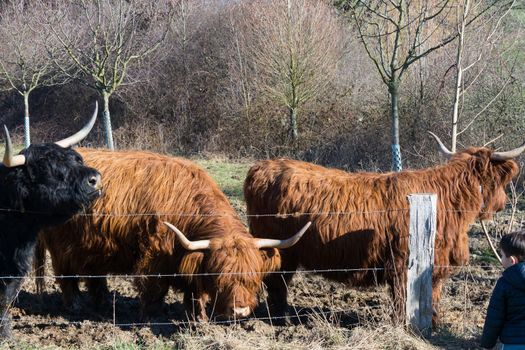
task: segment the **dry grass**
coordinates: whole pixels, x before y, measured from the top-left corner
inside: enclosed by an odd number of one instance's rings
[[[308,334],[288,340],[284,339],[272,339],[272,335],[262,336],[256,334],[238,331],[231,331],[225,332],[222,328],[217,332],[213,332],[206,337],[199,336],[195,337],[191,335],[187,336],[183,336],[184,340],[183,347],[189,349],[262,349],[356,349],[424,349],[417,342],[412,340],[403,331],[399,332],[395,329],[383,330],[375,330],[371,331],[364,328],[358,328],[348,335],[340,329],[325,325],[321,327],[318,326],[312,330],[299,330]]]
[[[199,325],[193,330],[182,333],[175,336],[176,344],[182,348],[191,350],[204,349],[240,349],[303,349],[307,350],[322,349],[436,349],[431,344],[409,333],[401,327],[396,327],[387,323],[383,325],[360,325],[350,330],[339,325],[335,322],[329,320],[322,314],[311,314],[307,324],[284,327],[262,327],[255,321],[225,327],[219,325],[205,324]]]
[[[61,309],[57,287],[49,280],[47,295],[41,303],[36,299],[31,279],[26,280],[18,305],[12,310],[15,318],[14,339],[2,345],[0,349],[101,349],[130,350],[155,349],[396,349],[451,349],[476,348],[487,303],[494,277],[490,271],[466,270],[457,274],[446,285],[442,308],[444,322],[430,340],[422,339],[390,321],[392,306],[387,290],[384,286],[368,289],[350,288],[338,283],[333,283],[313,274],[298,274],[290,286],[290,304],[295,306],[289,326],[277,326],[268,320],[263,296],[262,303],[253,319],[229,324],[203,323],[179,326],[175,323],[186,320],[181,311],[181,294],[169,292],[166,312],[157,322],[174,322],[173,326],[123,327],[112,323],[113,309],[96,315],[83,309],[80,314],[71,314]],[[118,323],[137,322],[138,301],[130,279],[110,278],[109,290],[115,290],[118,296],[115,311]]]

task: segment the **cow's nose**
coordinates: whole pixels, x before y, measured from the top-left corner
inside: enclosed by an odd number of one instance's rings
[[[249,316],[250,312],[250,307],[237,307],[233,309],[233,313],[235,317],[245,317]]]
[[[93,187],[93,188],[98,190],[102,188],[101,175],[99,174],[94,175],[90,176],[88,180],[89,186]]]

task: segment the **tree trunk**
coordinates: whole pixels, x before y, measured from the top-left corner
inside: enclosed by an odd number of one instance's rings
[[[398,90],[399,83],[394,77],[389,83],[389,92],[391,100],[391,106],[392,128],[392,143],[391,147],[392,151],[392,170],[398,172],[402,170],[402,162],[399,141],[399,124],[398,103],[399,99]]]
[[[25,91],[23,95],[24,101],[24,146],[25,148],[29,147],[31,143],[30,136],[30,130],[29,109],[29,92]]]
[[[459,109],[459,101],[461,92],[462,74],[461,61],[460,54],[461,56],[460,49],[458,49],[457,71],[456,76],[456,83],[454,100],[453,107],[452,121],[451,142],[451,152],[456,152],[457,136],[457,129]]]
[[[290,126],[289,124],[290,131],[289,129],[290,138],[294,146],[297,141],[298,137],[297,115],[297,107],[293,107],[289,109],[289,115],[290,121],[289,119]]]
[[[109,107],[109,100],[110,94],[104,91],[103,90],[102,94],[104,102],[103,117],[103,123],[104,127],[105,135],[106,146],[111,150],[114,150],[114,143],[112,134],[112,130],[110,114]]]
[[[451,151],[454,152],[456,151],[457,138],[457,130],[459,114],[459,104],[461,93],[462,78],[463,72],[462,63],[462,59],[464,44],[464,35],[465,29],[466,19],[469,9],[469,0],[465,0],[463,4],[463,15],[462,13],[460,28],[458,28],[459,32],[458,45],[456,61],[456,73],[455,92],[453,108],[452,123],[452,129],[451,134],[452,138],[451,143]]]

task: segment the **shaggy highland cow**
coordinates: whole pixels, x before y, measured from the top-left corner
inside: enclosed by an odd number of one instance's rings
[[[5,128],[6,149],[3,161],[0,165],[0,314],[0,338],[10,336],[10,323],[9,306],[13,301],[22,281],[21,277],[25,276],[30,268],[38,233],[43,228],[63,223],[75,214],[89,206],[100,194],[101,183],[100,175],[95,169],[85,166],[81,156],[69,147],[77,143],[87,135],[95,122],[98,108],[96,109],[89,123],[78,133],[54,144],[40,144],[32,145],[21,151],[19,155],[14,155],[8,131]]]
[[[143,318],[158,312],[170,287],[184,291],[184,301],[187,312],[201,321],[207,319],[205,306],[210,301],[215,315],[226,317],[246,317],[254,310],[264,274],[279,268],[280,260],[278,248],[284,249],[296,243],[304,232],[304,228],[290,239],[282,240],[255,239],[248,231],[225,196],[206,172],[190,161],[147,152],[129,151],[112,152],[100,150],[79,149],[86,163],[97,168],[104,178],[104,195],[92,206],[92,215],[76,217],[60,227],[46,230],[41,234],[41,241],[50,253],[55,274],[72,275],[138,274],[145,275],[183,274],[175,277],[142,277],[135,280],[140,298]],[[89,278],[85,282],[94,305],[103,305],[108,295],[106,280]],[[58,279],[66,307],[76,306],[79,294],[78,279]],[[36,266],[43,266],[44,255],[41,249]]]
[[[408,252],[409,216],[408,195],[418,193],[436,193],[438,197],[437,226],[435,245],[435,267],[433,275],[433,305],[435,309],[434,324],[437,320],[437,312],[443,281],[450,273],[450,266],[467,264],[469,256],[467,230],[476,219],[488,219],[495,212],[503,209],[507,199],[505,188],[518,172],[518,164],[512,159],[525,150],[525,145],[510,152],[495,152],[486,148],[471,148],[455,153],[449,152],[436,135],[432,134],[449,159],[446,164],[427,169],[402,171],[398,173],[350,173],[299,161],[282,159],[261,161],[252,166],[245,181],[244,192],[249,218],[249,228],[254,236],[270,235],[274,239],[285,237],[287,233],[298,229],[308,221],[312,222],[311,232],[295,246],[281,253],[281,271],[294,271],[300,266],[309,269],[370,269],[361,271],[322,273],[326,278],[358,286],[370,286],[376,283],[388,283],[394,299],[396,314],[403,320]],[[271,274],[265,281],[269,295],[269,303],[274,314],[284,314],[287,307],[287,284],[294,274]]]

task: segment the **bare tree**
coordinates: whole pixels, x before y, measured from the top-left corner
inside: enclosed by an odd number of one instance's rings
[[[471,12],[476,12],[479,8],[483,6],[483,1],[469,0],[462,0],[458,2],[457,13],[457,31],[458,35],[455,66],[454,102],[453,102],[451,126],[451,151],[456,152],[457,137],[471,127],[479,116],[494,102],[507,86],[511,79],[510,76],[506,81],[495,96],[482,107],[475,115],[471,116],[462,130],[458,131],[460,112],[460,106],[465,97],[464,95],[483,73],[484,67],[480,68],[467,83],[464,80],[464,75],[481,62],[483,57],[494,48],[496,42],[501,39],[502,31],[499,31],[501,23],[515,5],[515,0],[504,4],[505,6],[486,18],[482,28],[475,28],[475,34],[470,36],[476,38],[476,43],[475,47],[478,52],[475,53],[474,58],[469,61],[466,52],[465,42],[469,39],[466,26],[467,20]],[[516,184],[512,183],[510,200],[512,216],[508,226],[508,231],[511,232],[518,200],[523,193],[519,193],[516,189]],[[491,249],[497,259],[501,262],[501,259],[491,240],[489,232],[484,222],[480,219],[480,224]],[[494,141],[502,135],[500,135],[490,142]]]
[[[178,99],[180,118],[178,122],[180,129],[176,132],[181,133],[185,133],[190,119],[191,85],[191,77],[192,71],[191,66],[192,62],[190,62],[191,58],[190,46],[192,42],[193,27],[198,25],[196,16],[200,19],[205,16],[203,10],[200,6],[207,6],[201,2],[185,0],[179,0],[176,5],[174,11],[175,17],[171,24],[173,36],[172,45],[170,55],[175,62],[179,69],[181,76],[178,84],[180,88]]]
[[[54,85],[65,82],[65,76],[59,74],[54,68],[48,54],[59,49],[49,39],[49,33],[43,23],[47,3],[39,1],[32,1],[30,5],[25,0],[14,0],[5,3],[0,13],[0,40],[1,44],[0,57],[0,74],[8,90],[13,90],[23,97],[24,105],[24,147],[30,147],[30,127],[29,98],[31,93],[38,87]]]
[[[341,1],[339,5],[344,9],[348,10],[352,16],[360,38],[368,55],[374,64],[388,90],[390,97],[390,109],[392,141],[392,169],[399,172],[402,168],[402,164],[399,140],[399,95],[401,81],[411,65],[454,40],[458,36],[457,32],[448,30],[446,25],[452,9],[453,0],[422,1],[418,0],[378,0],[368,1],[358,0],[353,2]],[[465,22],[466,27],[473,22],[487,11],[495,6],[495,2],[491,2],[485,7]]]
[[[107,147],[113,150],[114,146],[109,106],[109,98],[122,84],[131,83],[128,74],[130,67],[144,59],[159,47],[166,36],[171,18],[171,7],[169,2],[130,1],[122,0],[77,0],[63,2],[53,13],[52,19],[49,23],[53,33],[60,43],[71,60],[72,65],[65,65],[58,60],[59,66],[65,74],[73,78],[80,78],[82,82],[99,92],[103,99],[103,118]]]
[[[249,68],[249,56],[244,54],[247,48],[244,46],[247,42],[242,29],[242,25],[238,25],[235,16],[236,13],[235,8],[228,13],[229,24],[229,28],[231,32],[231,36],[232,58],[229,63],[230,69],[229,77],[230,83],[229,89],[234,101],[237,101],[240,106],[241,113],[247,124],[247,134],[252,135],[252,123],[251,119],[254,99],[253,92],[256,88],[251,83],[252,74]]]
[[[465,74],[479,63],[486,54],[492,50],[495,44],[501,37],[502,32],[499,32],[500,26],[503,20],[509,13],[516,3],[516,0],[505,2],[501,8],[494,12],[483,21],[484,32],[487,32],[486,36],[480,40],[477,35],[476,45],[478,52],[472,60],[465,62],[465,42],[467,34],[467,22],[472,12],[476,13],[480,8],[483,9],[484,2],[473,0],[462,0],[458,2],[457,11],[457,32],[458,36],[455,66],[455,89],[452,116],[451,147],[452,152],[456,152],[457,137],[468,129],[487,107],[494,102],[506,86],[510,79],[505,83],[498,94],[493,98],[476,114],[470,118],[470,120],[462,130],[458,131],[460,109],[459,108],[464,94],[469,88],[481,75],[484,69],[482,68],[475,73],[473,78],[465,86],[464,77]],[[480,27],[474,29],[479,33]]]
[[[336,17],[331,8],[322,2],[302,0],[270,0],[268,1],[252,1],[243,8],[238,23],[232,22],[233,38],[233,50],[238,53],[235,58],[241,76],[246,78],[246,71],[250,72],[251,85],[245,79],[240,86],[243,103],[248,112],[251,98],[258,94],[276,102],[288,110],[287,123],[289,138],[294,146],[299,138],[299,126],[300,112],[304,105],[324,92],[342,54],[342,40]],[[250,93],[250,88],[256,91]]]

